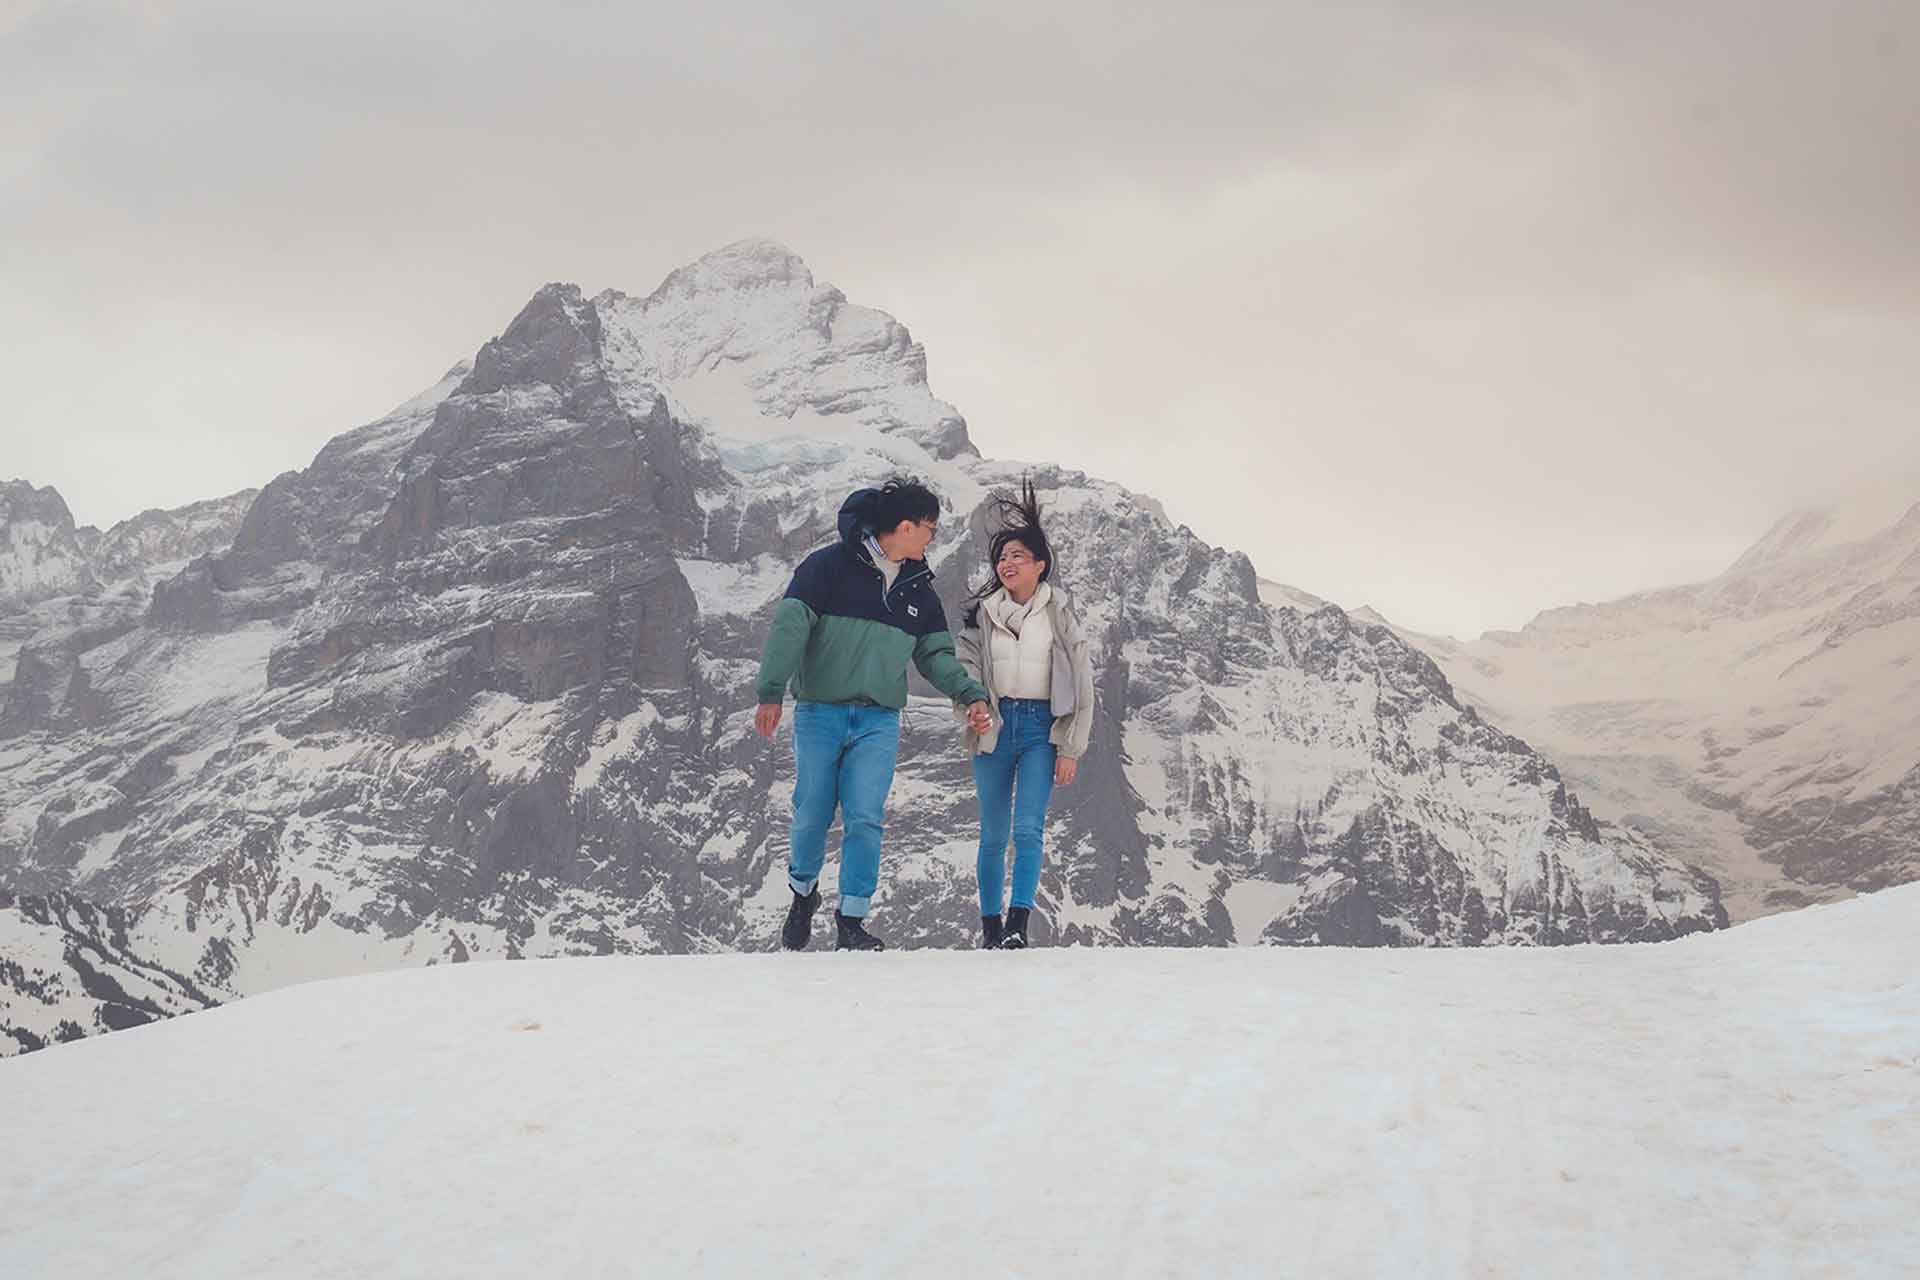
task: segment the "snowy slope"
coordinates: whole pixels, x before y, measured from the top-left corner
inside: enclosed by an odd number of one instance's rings
[[[1203,543],[1150,498],[1062,467],[980,459],[956,410],[931,394],[924,353],[895,319],[851,304],[778,244],[748,240],[682,268],[645,299],[548,285],[484,348],[394,414],[334,439],[308,466],[265,485],[230,540],[155,587],[145,616],[31,641],[0,730],[0,887],[124,908],[135,952],[226,1001],[302,980],[448,958],[765,949],[783,912],[791,737],[767,745],[750,731],[753,671],[773,606],[797,560],[829,539],[844,494],[902,469],[930,478],[947,505],[931,561],[951,613],[984,563],[986,498],[1031,471],[1064,554],[1057,581],[1079,601],[1100,675],[1099,716],[1079,780],[1056,797],[1036,937],[1045,943],[1475,945],[1661,940],[1725,924],[1714,884],[1645,838],[1597,823],[1546,758],[1459,704],[1441,671],[1383,626],[1300,594],[1270,606],[1245,555]],[[903,946],[956,946],[973,935],[974,792],[947,703],[917,683],[906,721],[877,910],[882,935]]]
[[[1736,920],[1920,878],[1920,641],[1920,475],[1887,477],[1841,503],[1785,516],[1726,572],[1707,582],[1545,612],[1518,632],[1492,632],[1470,643],[1407,634],[1437,661],[1465,700],[1554,758],[1599,814],[1631,826],[1717,876]]]
[[[0,949],[0,1032],[12,1052],[25,1052],[107,1030],[125,1029],[217,1004],[193,976],[171,972],[136,953],[129,942],[127,913],[117,909],[102,909],[64,895],[20,900],[0,891],[0,911],[5,911],[7,927]]]
[[[0,1064],[0,1127],[23,1157],[0,1166],[0,1254],[17,1280],[94,1275],[158,1277],[725,1274],[1874,1277],[1910,1274],[1920,1237],[1920,887],[1907,887],[1657,947],[1390,951],[1267,949],[613,958],[457,966],[318,983]]]

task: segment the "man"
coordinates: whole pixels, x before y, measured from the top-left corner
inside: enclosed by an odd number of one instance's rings
[[[840,542],[811,553],[799,566],[776,612],[764,649],[757,684],[756,731],[771,739],[778,725],[789,680],[795,697],[794,740],[796,771],[788,877],[793,898],[781,939],[787,950],[805,949],[810,938],[828,829],[838,808],[843,818],[843,841],[836,926],[836,950],[883,950],[884,943],[864,928],[878,876],[885,800],[895,769],[909,658],[936,688],[967,707],[969,721],[982,733],[990,726],[986,691],[962,669],[923,553],[937,531],[939,497],[915,478],[897,478],[850,495],[839,512]]]

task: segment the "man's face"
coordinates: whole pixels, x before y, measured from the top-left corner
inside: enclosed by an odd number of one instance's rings
[[[902,521],[889,537],[891,558],[898,560],[923,559],[925,552],[937,533],[937,521],[929,519],[920,521]]]

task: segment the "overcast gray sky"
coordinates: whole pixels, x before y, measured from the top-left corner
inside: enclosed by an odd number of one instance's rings
[[[329,436],[385,412],[498,331],[546,280],[645,293],[671,268],[743,235],[779,238],[856,301],[891,311],[927,346],[933,390],[960,407],[986,454],[1061,461],[1154,494],[1206,539],[1248,551],[1263,575],[1436,632],[1519,625],[1540,608],[1713,575],[1784,510],[1898,468],[1920,477],[1920,5],[1903,0],[1394,4],[1012,3],[937,10],[912,3],[508,6],[450,3],[101,4],[0,0],[0,471],[60,488],[83,523],[215,496],[303,465]]]

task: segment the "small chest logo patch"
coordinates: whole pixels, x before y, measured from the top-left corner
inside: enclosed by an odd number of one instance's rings
[[[907,611],[909,616],[917,618],[919,615],[918,607],[910,604],[907,607]]]

